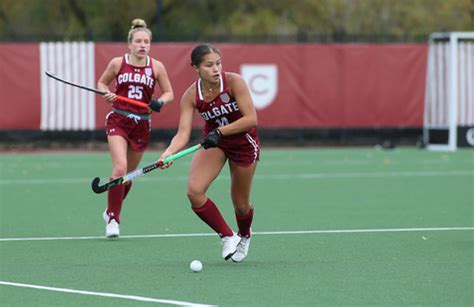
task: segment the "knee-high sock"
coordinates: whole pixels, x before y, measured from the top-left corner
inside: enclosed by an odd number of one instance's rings
[[[124,194],[123,198],[124,200],[127,196],[129,192],[132,187],[132,183],[133,183],[132,181],[128,182],[130,183],[124,184]]]
[[[120,214],[122,206],[122,204],[124,196],[124,192],[125,188],[124,185],[118,185],[108,191],[108,207],[107,212],[110,218],[111,219],[115,219],[119,224],[120,222]]]
[[[208,199],[202,207],[198,208],[191,208],[200,218],[203,221],[211,227],[221,238],[227,236],[233,236],[233,231],[227,224],[216,206],[212,201],[213,200]]]
[[[250,237],[251,235],[251,229],[250,231],[251,225],[253,220],[254,210],[252,207],[247,214],[243,215],[239,215],[235,214],[239,230],[239,235],[242,237]]]

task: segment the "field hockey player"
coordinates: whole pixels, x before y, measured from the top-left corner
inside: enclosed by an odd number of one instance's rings
[[[121,177],[131,170],[135,170],[140,162],[145,150],[149,145],[151,121],[151,111],[159,112],[162,106],[173,100],[173,91],[164,65],[159,61],[149,56],[152,34],[142,19],[134,19],[128,35],[128,41],[129,53],[112,59],[98,81],[98,89],[107,92],[103,96],[105,101],[112,104],[112,111],[106,116],[106,133],[112,161],[112,169],[111,180]],[[123,200],[126,198],[132,186],[132,181],[123,185],[118,185],[108,191],[108,203],[107,208],[103,213],[103,217],[106,223],[106,238],[118,237],[120,233],[119,228]],[[116,95],[122,96],[146,103],[146,108],[128,103],[117,99]],[[157,83],[162,95],[157,99],[152,98]],[[109,91],[109,87],[114,79],[116,83],[116,87],[114,92]]]

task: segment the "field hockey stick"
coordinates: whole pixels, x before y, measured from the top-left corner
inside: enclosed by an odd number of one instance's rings
[[[86,90],[93,92],[97,94],[103,95],[107,94],[107,91],[97,89],[85,86],[68,81],[67,81],[56,76],[48,72],[44,73],[49,77],[66,84]],[[116,99],[125,102],[141,107],[149,109],[148,108],[150,107],[146,103],[132,99],[118,95],[116,95]]]
[[[201,144],[198,144],[191,147],[169,156],[165,158],[163,162],[155,162],[151,164],[147,165],[142,168],[132,171],[123,176],[110,181],[100,186],[100,177],[95,177],[92,182],[91,186],[93,191],[98,194],[105,192],[116,186],[124,184],[131,181],[136,178],[172,161],[173,161],[199,150],[201,148]]]

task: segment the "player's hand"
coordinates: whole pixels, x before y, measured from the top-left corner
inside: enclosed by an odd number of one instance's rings
[[[103,95],[103,97],[106,101],[110,103],[116,100],[116,94],[109,91],[107,91],[106,94]]]
[[[217,147],[218,144],[222,135],[222,134],[218,128],[215,129],[208,133],[204,140],[202,144],[201,144],[204,149],[208,149],[213,147]]]
[[[169,167],[173,164],[174,161],[170,161],[169,163],[165,164],[164,165],[164,161],[169,155],[170,157],[171,153],[167,151],[165,151],[160,157],[157,162],[159,166],[161,169],[165,169]]]
[[[157,100],[151,100],[149,104],[149,108],[153,111],[158,112],[160,112],[161,109],[164,104],[165,103],[161,100],[159,99]]]

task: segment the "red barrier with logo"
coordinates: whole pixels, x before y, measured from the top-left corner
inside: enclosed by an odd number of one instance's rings
[[[395,127],[422,127],[427,48],[424,44],[216,44],[222,50],[223,70],[241,73],[249,86],[257,107],[260,127],[311,128],[372,128]],[[40,55],[38,44],[5,44],[0,44],[0,85],[1,95],[0,129],[40,129],[41,116],[41,86]],[[179,120],[179,102],[181,94],[196,79],[196,72],[190,65],[190,53],[195,43],[154,43],[150,54],[165,64],[175,92],[175,101],[153,117],[153,128],[176,128]],[[127,43],[96,43],[94,47],[94,72],[96,81],[112,57],[122,55],[128,51]],[[96,95],[95,129],[103,129],[106,114],[111,107]],[[195,126],[200,125],[200,120],[195,120]]]

